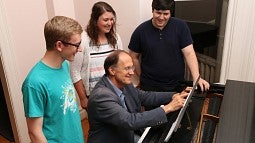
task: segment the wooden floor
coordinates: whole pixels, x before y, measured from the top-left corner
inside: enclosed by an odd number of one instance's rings
[[[0,134],[0,143],[13,143],[9,141],[2,136]]]
[[[88,134],[89,127],[88,120],[85,118],[86,119],[82,120],[82,125],[83,131],[85,142],[87,142]],[[13,143],[9,141],[2,136],[0,134],[0,143]]]

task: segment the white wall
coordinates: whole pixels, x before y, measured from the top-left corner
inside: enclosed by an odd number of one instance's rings
[[[255,4],[254,0],[247,0],[244,2],[241,0],[230,0],[229,3],[228,14],[227,19],[225,39],[223,55],[222,62],[220,81],[223,83],[225,83],[227,79],[237,80],[244,81],[255,82],[255,43],[255,14],[254,10]]]
[[[5,81],[6,93],[7,102],[10,113],[16,143],[25,143],[29,142],[29,139],[24,115],[22,98],[21,87],[23,81],[29,71],[36,62],[39,61],[44,54],[45,50],[45,43],[43,33],[44,24],[47,20],[55,15],[65,15],[77,19],[84,28],[86,26],[90,16],[92,5],[97,1],[93,0],[53,0],[55,1],[47,0],[42,1],[26,0],[21,1],[11,0],[7,0],[3,1],[0,1],[0,53],[0,61],[2,66],[0,69],[4,69],[0,73],[2,81]],[[145,18],[146,13],[152,14],[150,9],[151,1],[143,0],[138,1],[136,0],[121,0],[123,1],[106,0],[115,10],[117,14],[117,31],[121,36],[124,47],[127,51],[127,47],[131,33],[140,22],[150,17],[148,14]]]
[[[44,24],[47,19],[47,13],[46,9],[45,2],[42,1],[38,2],[31,0],[16,1],[14,0],[7,0],[3,2],[5,2],[6,10],[7,21],[10,29],[9,28],[12,39],[10,39],[13,43],[14,60],[15,60],[17,68],[20,71],[21,77],[25,77],[27,70],[31,68],[32,65],[42,57],[46,48],[44,40],[43,31]]]
[[[45,4],[45,2],[41,1],[26,0],[20,1],[8,0],[0,2],[1,14],[2,19],[1,24],[1,37],[0,41],[1,45],[1,60],[3,68],[1,72],[5,73],[5,77],[1,76],[1,81],[5,80],[8,90],[9,96],[5,96],[9,99],[7,101],[8,106],[8,110],[11,111],[10,115],[15,137],[15,142],[22,142],[26,143],[29,142],[25,119],[23,109],[21,89],[21,84],[28,71],[36,61],[38,61],[43,54],[45,50],[45,46],[43,36],[43,25],[47,18],[47,14]]]

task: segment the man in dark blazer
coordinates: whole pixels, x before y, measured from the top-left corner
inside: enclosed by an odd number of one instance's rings
[[[88,101],[88,117],[90,129],[89,130],[88,143],[134,143],[134,130],[140,129],[146,127],[159,125],[167,122],[166,114],[180,109],[183,105],[186,97],[188,93],[184,91],[182,93],[162,92],[148,92],[142,91],[134,87],[132,83],[132,76],[134,73],[134,67],[132,59],[128,53],[122,50],[117,50],[117,51],[109,55],[106,59],[104,64],[105,74],[97,84],[91,94]],[[149,111],[141,111],[141,106],[159,106],[161,105],[165,105]],[[125,102],[122,102],[122,96],[125,95]]]

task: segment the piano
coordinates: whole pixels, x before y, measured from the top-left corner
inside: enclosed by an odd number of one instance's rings
[[[186,110],[185,114],[182,119],[179,127],[176,132],[173,133],[171,137],[167,142],[168,143],[187,143],[192,142],[193,138],[194,138],[195,132],[197,129],[198,124],[203,105],[207,94],[210,93],[224,93],[224,85],[218,84],[211,84],[210,90],[204,93],[203,94],[199,88],[198,88],[193,95],[191,100],[192,100]],[[145,137],[142,141],[142,143],[165,143],[165,140],[168,133],[173,123],[176,119],[178,115],[179,111],[167,114],[168,122],[162,125],[154,127],[151,127]],[[209,105],[213,107],[214,108],[210,108],[211,112],[215,112],[212,110],[219,110],[218,106],[220,105],[216,103],[214,103]],[[207,134],[214,134],[215,128],[211,127],[209,127],[213,129],[207,131]],[[193,82],[188,81],[190,82],[184,82],[186,87],[187,86],[192,86]],[[215,126],[217,125],[213,125],[208,124],[204,126]],[[183,89],[183,86],[182,88],[179,89]]]

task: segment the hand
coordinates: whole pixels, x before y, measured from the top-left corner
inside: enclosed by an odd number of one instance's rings
[[[174,94],[172,98],[172,101],[176,96],[180,96],[178,95],[188,93],[192,90],[192,87],[187,87],[180,93]]]
[[[200,78],[198,82],[198,84],[200,87],[202,92],[205,91],[209,90],[210,84],[206,81],[204,79]]]
[[[188,94],[191,88],[186,88],[186,89],[181,92],[182,93],[177,93],[173,95],[172,100],[171,102],[170,102],[166,105],[162,107],[165,112],[167,113],[175,111],[183,107],[184,104],[187,96],[188,96]]]
[[[80,104],[83,109],[87,110],[87,106],[88,100],[87,98],[84,98],[80,100]]]

